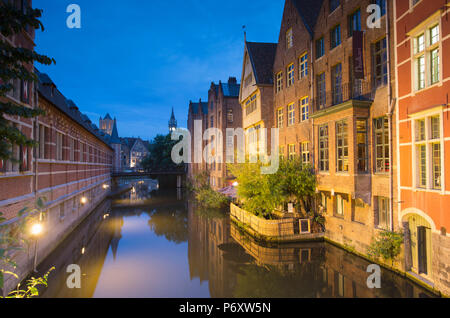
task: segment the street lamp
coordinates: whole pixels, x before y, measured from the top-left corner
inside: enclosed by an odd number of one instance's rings
[[[81,200],[81,204],[85,205],[87,202],[87,198],[86,197],[82,197]]]
[[[34,260],[34,264],[33,269],[36,274],[37,272],[37,253],[38,239],[43,230],[43,227],[41,223],[36,223],[32,225],[31,230],[31,234],[35,239],[35,247]]]
[[[104,190],[106,190],[110,187],[109,186],[108,184],[104,184],[103,187]]]

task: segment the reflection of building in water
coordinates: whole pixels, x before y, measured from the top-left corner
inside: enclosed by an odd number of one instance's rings
[[[108,200],[101,204],[69,237],[65,239],[51,255],[38,266],[39,271],[38,276],[43,275],[49,268],[53,267],[57,268],[49,275],[48,288],[41,295],[41,297],[48,298],[89,298],[93,296],[113,235],[111,224],[113,220],[109,217],[104,216],[109,213],[110,207],[110,201]],[[76,264],[80,266],[82,275],[81,278],[81,289],[69,289],[66,284],[67,277],[66,268],[71,264]]]
[[[209,288],[211,296],[215,298],[229,297],[233,291],[235,274],[233,273],[232,268],[224,257],[224,252],[218,247],[224,244],[230,243],[229,222],[228,218],[210,218],[197,214],[196,207],[190,203],[188,207],[189,232],[188,233],[189,238],[188,255],[190,267],[190,275],[191,279],[198,277],[202,283],[204,281],[209,281]]]
[[[119,243],[122,237],[122,228],[124,224],[124,221],[123,216],[115,216],[113,220],[112,219],[113,227],[113,237],[111,241],[111,250],[112,250],[114,262],[116,259]]]

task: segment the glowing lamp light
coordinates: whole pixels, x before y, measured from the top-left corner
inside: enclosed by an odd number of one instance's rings
[[[85,253],[85,247],[83,247],[81,251],[81,254],[84,255]]]
[[[237,181],[232,184],[234,186],[232,187],[237,187],[239,184]]]
[[[42,224],[38,223],[34,224],[31,228],[31,233],[33,236],[37,236],[42,233],[43,228]]]
[[[82,197],[81,200],[81,204],[83,204],[83,205],[87,203],[87,198],[86,197]]]
[[[104,184],[103,187],[104,191],[105,190],[109,188],[109,185],[108,184]]]

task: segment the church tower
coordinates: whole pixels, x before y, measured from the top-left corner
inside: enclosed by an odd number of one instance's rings
[[[169,131],[170,133],[176,130],[177,128],[177,122],[175,118],[173,106],[172,108],[172,112],[171,117],[169,121]]]
[[[121,142],[118,133],[116,119],[114,119],[113,124],[112,132],[110,140],[110,144],[113,149],[114,149],[113,166],[113,171],[121,171],[122,167],[121,166]]]
[[[112,135],[112,133],[114,122],[108,112],[103,120],[100,116],[99,124],[100,130],[104,132],[106,134],[110,136]]]

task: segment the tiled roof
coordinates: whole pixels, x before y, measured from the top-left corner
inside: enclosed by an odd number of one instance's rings
[[[221,83],[222,90],[225,97],[237,97],[239,96],[240,86],[239,84],[225,83]]]
[[[296,8],[310,34],[313,36],[314,30],[321,8],[322,8],[323,0],[291,0]]]
[[[192,107],[192,113],[194,114],[198,114],[199,112],[199,107],[200,103],[191,103]],[[204,102],[201,102],[201,105],[203,114],[208,114],[208,103]]]
[[[246,42],[247,49],[253,68],[256,81],[257,84],[273,84],[273,66],[275,58],[276,53],[277,45],[276,43],[268,43]]]
[[[109,136],[100,130],[90,120],[86,115],[81,113],[76,105],[73,101],[68,99],[57,89],[55,84],[47,74],[39,72],[36,68],[35,73],[37,74],[39,82],[38,83],[38,91],[44,98],[50,102],[57,108],[64,113],[70,118],[76,122],[80,125],[90,133],[95,136],[104,143],[109,145]]]

